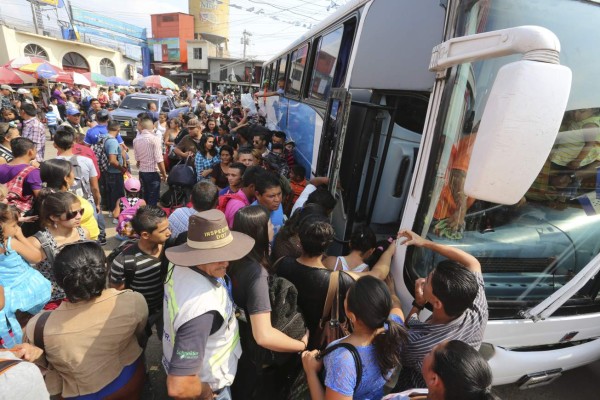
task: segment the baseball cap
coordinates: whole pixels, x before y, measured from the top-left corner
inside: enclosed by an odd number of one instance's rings
[[[11,86],[4,84],[0,86],[0,89],[3,90],[8,90],[12,92],[15,92]]]
[[[194,214],[189,217],[189,222],[187,242],[181,245],[172,247],[166,250],[166,258],[177,266],[188,267],[217,262],[231,261],[240,259],[251,251],[255,243],[254,239],[247,235],[239,232],[231,231],[228,226],[224,213],[219,210],[214,209]]]
[[[105,119],[109,118],[109,112],[105,109],[101,109],[96,113],[96,117],[100,119]]]
[[[82,115],[81,114],[80,110],[76,109],[77,108],[69,107],[71,108],[67,108],[66,113],[67,116],[80,115]]]

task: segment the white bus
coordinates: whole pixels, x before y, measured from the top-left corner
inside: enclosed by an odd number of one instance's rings
[[[263,77],[275,91],[278,79],[283,79],[284,95],[259,98],[259,104],[266,107],[268,128],[285,131],[296,143],[295,158],[314,176],[330,176],[330,189],[339,201],[332,218],[339,253],[356,224],[369,224],[379,235],[393,235],[400,227],[409,228],[438,242],[462,248],[477,257],[482,264],[490,315],[481,351],[493,367],[495,384],[518,382],[523,388],[547,383],[565,371],[600,359],[600,217],[600,186],[596,171],[600,158],[600,80],[597,73],[600,62],[600,2],[580,0],[355,0],[339,10],[263,66]],[[393,273],[402,303],[411,305],[415,279],[425,276],[439,260],[430,251],[401,247],[394,260]]]

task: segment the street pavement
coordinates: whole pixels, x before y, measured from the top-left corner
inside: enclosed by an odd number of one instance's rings
[[[578,398],[583,399],[600,399],[600,359],[599,361],[574,370],[568,371],[561,377],[551,384],[533,389],[521,390],[514,384],[495,387],[493,392],[503,400],[558,400]],[[144,400],[164,400],[169,399],[166,387],[166,375],[161,365],[162,345],[154,333],[148,342],[145,355],[149,380],[142,398]],[[115,237],[116,231],[111,217],[105,212],[107,243],[104,249],[107,254],[119,245],[120,241]],[[52,142],[48,140],[46,144],[45,159],[56,157],[56,151]],[[132,149],[129,154],[133,177],[138,175],[136,164]]]

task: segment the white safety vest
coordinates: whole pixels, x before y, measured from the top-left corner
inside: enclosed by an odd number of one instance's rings
[[[214,392],[232,384],[236,373],[238,361],[242,353],[238,326],[232,301],[225,287],[212,281],[207,277],[187,267],[170,266],[169,278],[165,284],[164,307],[163,361],[163,365],[167,373],[174,347],[177,330],[187,322],[210,311],[216,311],[222,316],[224,323],[216,332],[208,337],[202,368],[199,374],[201,381],[210,385]]]

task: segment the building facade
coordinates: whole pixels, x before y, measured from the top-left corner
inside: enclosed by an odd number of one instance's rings
[[[25,56],[36,56],[46,59],[50,63],[69,71],[102,73],[106,75],[128,79],[131,68],[130,65],[135,65],[135,61],[127,59],[118,51],[89,44],[75,41],[58,39],[23,31],[18,31],[9,27],[0,25],[0,64],[4,64],[12,59]]]

